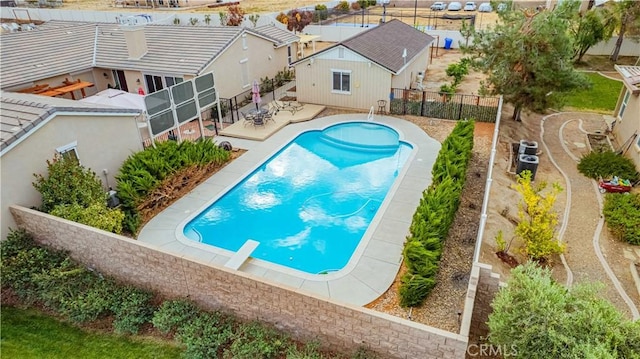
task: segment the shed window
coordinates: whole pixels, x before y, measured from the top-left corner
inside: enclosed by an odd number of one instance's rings
[[[332,70],[332,92],[337,93],[350,93],[350,77],[351,71],[343,70]]]
[[[62,158],[69,160],[68,159],[76,160],[74,161],[79,162],[79,159],[77,151],[77,141],[68,144],[57,148],[56,147],[56,151],[62,156]]]

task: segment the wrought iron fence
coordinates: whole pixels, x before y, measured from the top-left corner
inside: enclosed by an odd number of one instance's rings
[[[252,102],[251,88],[230,98],[221,98],[220,101],[223,123],[231,124],[240,120],[239,111],[247,111],[251,106],[255,106]],[[261,92],[261,104],[264,106],[275,99],[280,99],[287,96],[287,91],[296,87],[296,80],[284,81],[277,79],[263,79],[260,86]],[[211,116],[216,122],[218,119],[217,108],[213,108]]]
[[[409,89],[399,89],[395,88],[391,90],[390,101],[390,113],[398,115],[412,115],[444,119],[456,120],[465,119],[473,119],[480,122],[495,122],[499,106],[499,98],[495,97],[484,97],[476,95],[460,94],[449,94]]]

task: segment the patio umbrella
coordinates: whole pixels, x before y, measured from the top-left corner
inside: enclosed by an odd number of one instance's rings
[[[252,101],[256,106],[256,110],[259,110],[259,104],[261,103],[260,88],[258,83],[257,80],[253,80],[252,91]]]

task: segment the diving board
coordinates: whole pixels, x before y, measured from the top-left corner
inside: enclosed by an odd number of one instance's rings
[[[226,262],[224,266],[232,269],[237,270],[248,258],[257,247],[260,243],[254,240],[247,240],[237,252]]]

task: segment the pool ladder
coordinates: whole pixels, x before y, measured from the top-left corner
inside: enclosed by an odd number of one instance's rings
[[[370,112],[369,113],[367,117],[367,120],[370,121],[374,121],[373,115],[374,113],[374,106],[371,106]]]

